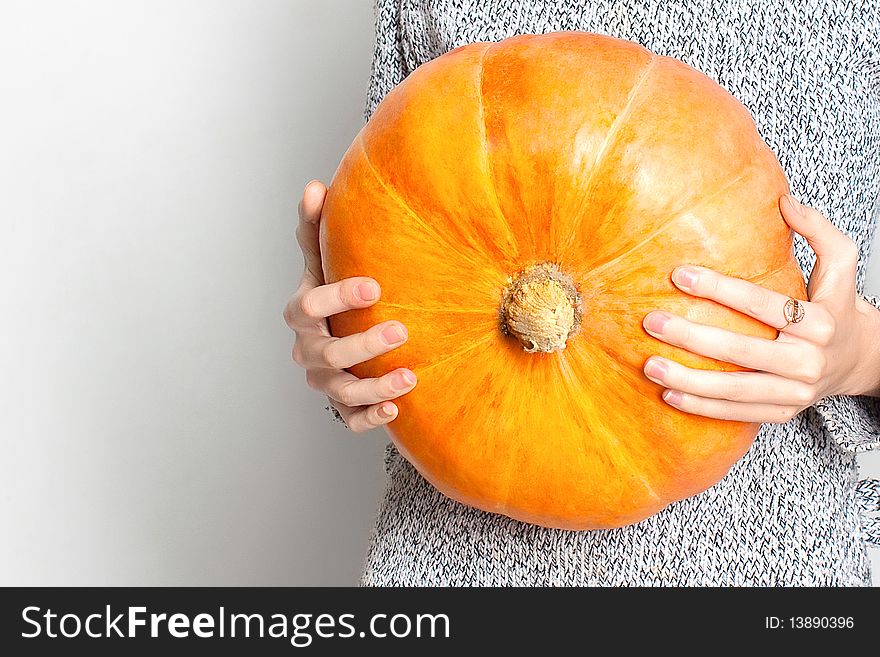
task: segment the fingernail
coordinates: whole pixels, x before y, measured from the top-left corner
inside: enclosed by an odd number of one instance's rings
[[[800,215],[804,215],[804,208],[802,204],[794,197],[790,194],[786,194],[786,198],[792,210],[796,213]]]
[[[386,403],[381,406],[378,411],[379,416],[384,419],[393,418],[396,414],[397,410],[395,404]]]
[[[675,269],[672,276],[673,282],[682,287],[689,288],[693,288],[695,287],[699,277],[699,273],[695,270],[688,267],[680,267]]]
[[[682,400],[683,395],[680,391],[672,390],[666,390],[662,396],[664,400],[669,404],[674,406],[680,404]]]
[[[382,330],[382,337],[386,344],[390,346],[402,342],[406,339],[407,335],[405,331],[401,325],[393,324]]]
[[[396,392],[398,391],[406,389],[412,386],[416,381],[414,374],[408,371],[394,373],[392,377],[392,386]]]
[[[671,318],[667,313],[655,311],[647,315],[644,321],[644,326],[649,333],[661,335],[665,327]]]
[[[356,286],[356,294],[361,301],[370,301],[375,300],[378,296],[378,287],[373,283],[361,283]]]
[[[668,366],[661,360],[654,358],[650,358],[646,364],[644,369],[646,376],[659,382],[664,379],[668,371]]]

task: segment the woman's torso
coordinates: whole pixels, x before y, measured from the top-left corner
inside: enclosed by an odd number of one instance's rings
[[[854,492],[857,468],[853,454],[838,448],[813,408],[786,425],[764,426],[748,455],[717,485],[636,525],[608,531],[568,532],[532,526],[462,506],[435,492],[391,446],[385,462],[389,478],[362,579],[367,584],[716,584],[741,585],[869,583],[870,577]],[[390,16],[405,73],[457,46],[476,41],[497,41],[512,34],[572,30],[597,32],[636,41],[656,53],[679,58],[716,80],[744,103],[755,119],[760,133],[779,158],[796,196],[820,210],[856,241],[862,252],[859,274],[860,289],[875,225],[880,139],[880,60],[877,10],[868,2],[842,3],[735,0],[708,2],[623,0],[616,2],[515,2],[511,0],[379,0],[379,25]],[[798,237],[795,251],[805,273],[812,267],[812,253]]]

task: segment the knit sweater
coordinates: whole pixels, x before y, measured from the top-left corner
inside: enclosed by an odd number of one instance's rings
[[[388,478],[364,565],[363,585],[870,585],[866,540],[880,540],[880,488],[877,481],[858,481],[856,452],[880,447],[880,399],[844,396],[825,398],[786,424],[764,425],[748,453],[715,486],[636,524],[613,530],[571,531],[543,528],[464,506],[434,490],[390,444],[386,450],[385,467]],[[377,0],[375,49],[366,114],[368,118],[384,96],[419,65],[465,43],[497,41],[516,34],[571,30],[597,32],[637,42],[658,54],[678,58],[711,77],[743,102],[752,114],[762,137],[777,155],[797,198],[821,211],[859,245],[858,290],[863,291],[864,276],[876,223],[880,168],[880,14],[874,0],[713,0],[568,0]],[[794,249],[803,272],[811,271],[815,256],[799,236]]]

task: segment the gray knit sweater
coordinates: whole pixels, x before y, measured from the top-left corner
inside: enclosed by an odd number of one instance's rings
[[[716,485],[637,524],[614,530],[572,532],[538,527],[461,505],[437,492],[389,445],[386,454],[387,482],[361,579],[364,585],[859,585],[871,583],[865,540],[880,538],[880,490],[876,481],[858,482],[855,452],[880,447],[880,400],[854,397],[826,398],[785,425],[765,425],[747,455]],[[368,117],[388,91],[419,65],[465,43],[498,40],[519,33],[580,30],[602,33],[638,42],[654,52],[681,59],[721,83],[750,109],[762,136],[778,156],[796,195],[825,214],[860,246],[862,259],[858,271],[860,291],[875,227],[880,169],[880,13],[874,0],[604,0],[376,0],[376,44],[367,110]],[[798,237],[795,250],[802,269],[809,273],[815,256]]]

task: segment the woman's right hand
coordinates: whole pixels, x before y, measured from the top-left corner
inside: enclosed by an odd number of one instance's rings
[[[303,253],[305,264],[304,272],[298,288],[288,301],[284,310],[284,319],[295,335],[292,355],[295,363],[305,369],[307,385],[326,395],[352,431],[361,432],[386,424],[397,416],[398,408],[391,400],[412,390],[416,383],[415,374],[409,369],[399,368],[378,378],[360,379],[344,369],[397,348],[406,342],[408,335],[406,327],[400,322],[391,320],[375,325],[366,331],[341,338],[332,337],[326,317],[348,310],[369,307],[379,299],[381,291],[377,281],[367,277],[353,277],[325,285],[321,260],[319,238],[319,223],[327,188],[317,180],[306,185],[299,207],[299,221],[296,236]]]

